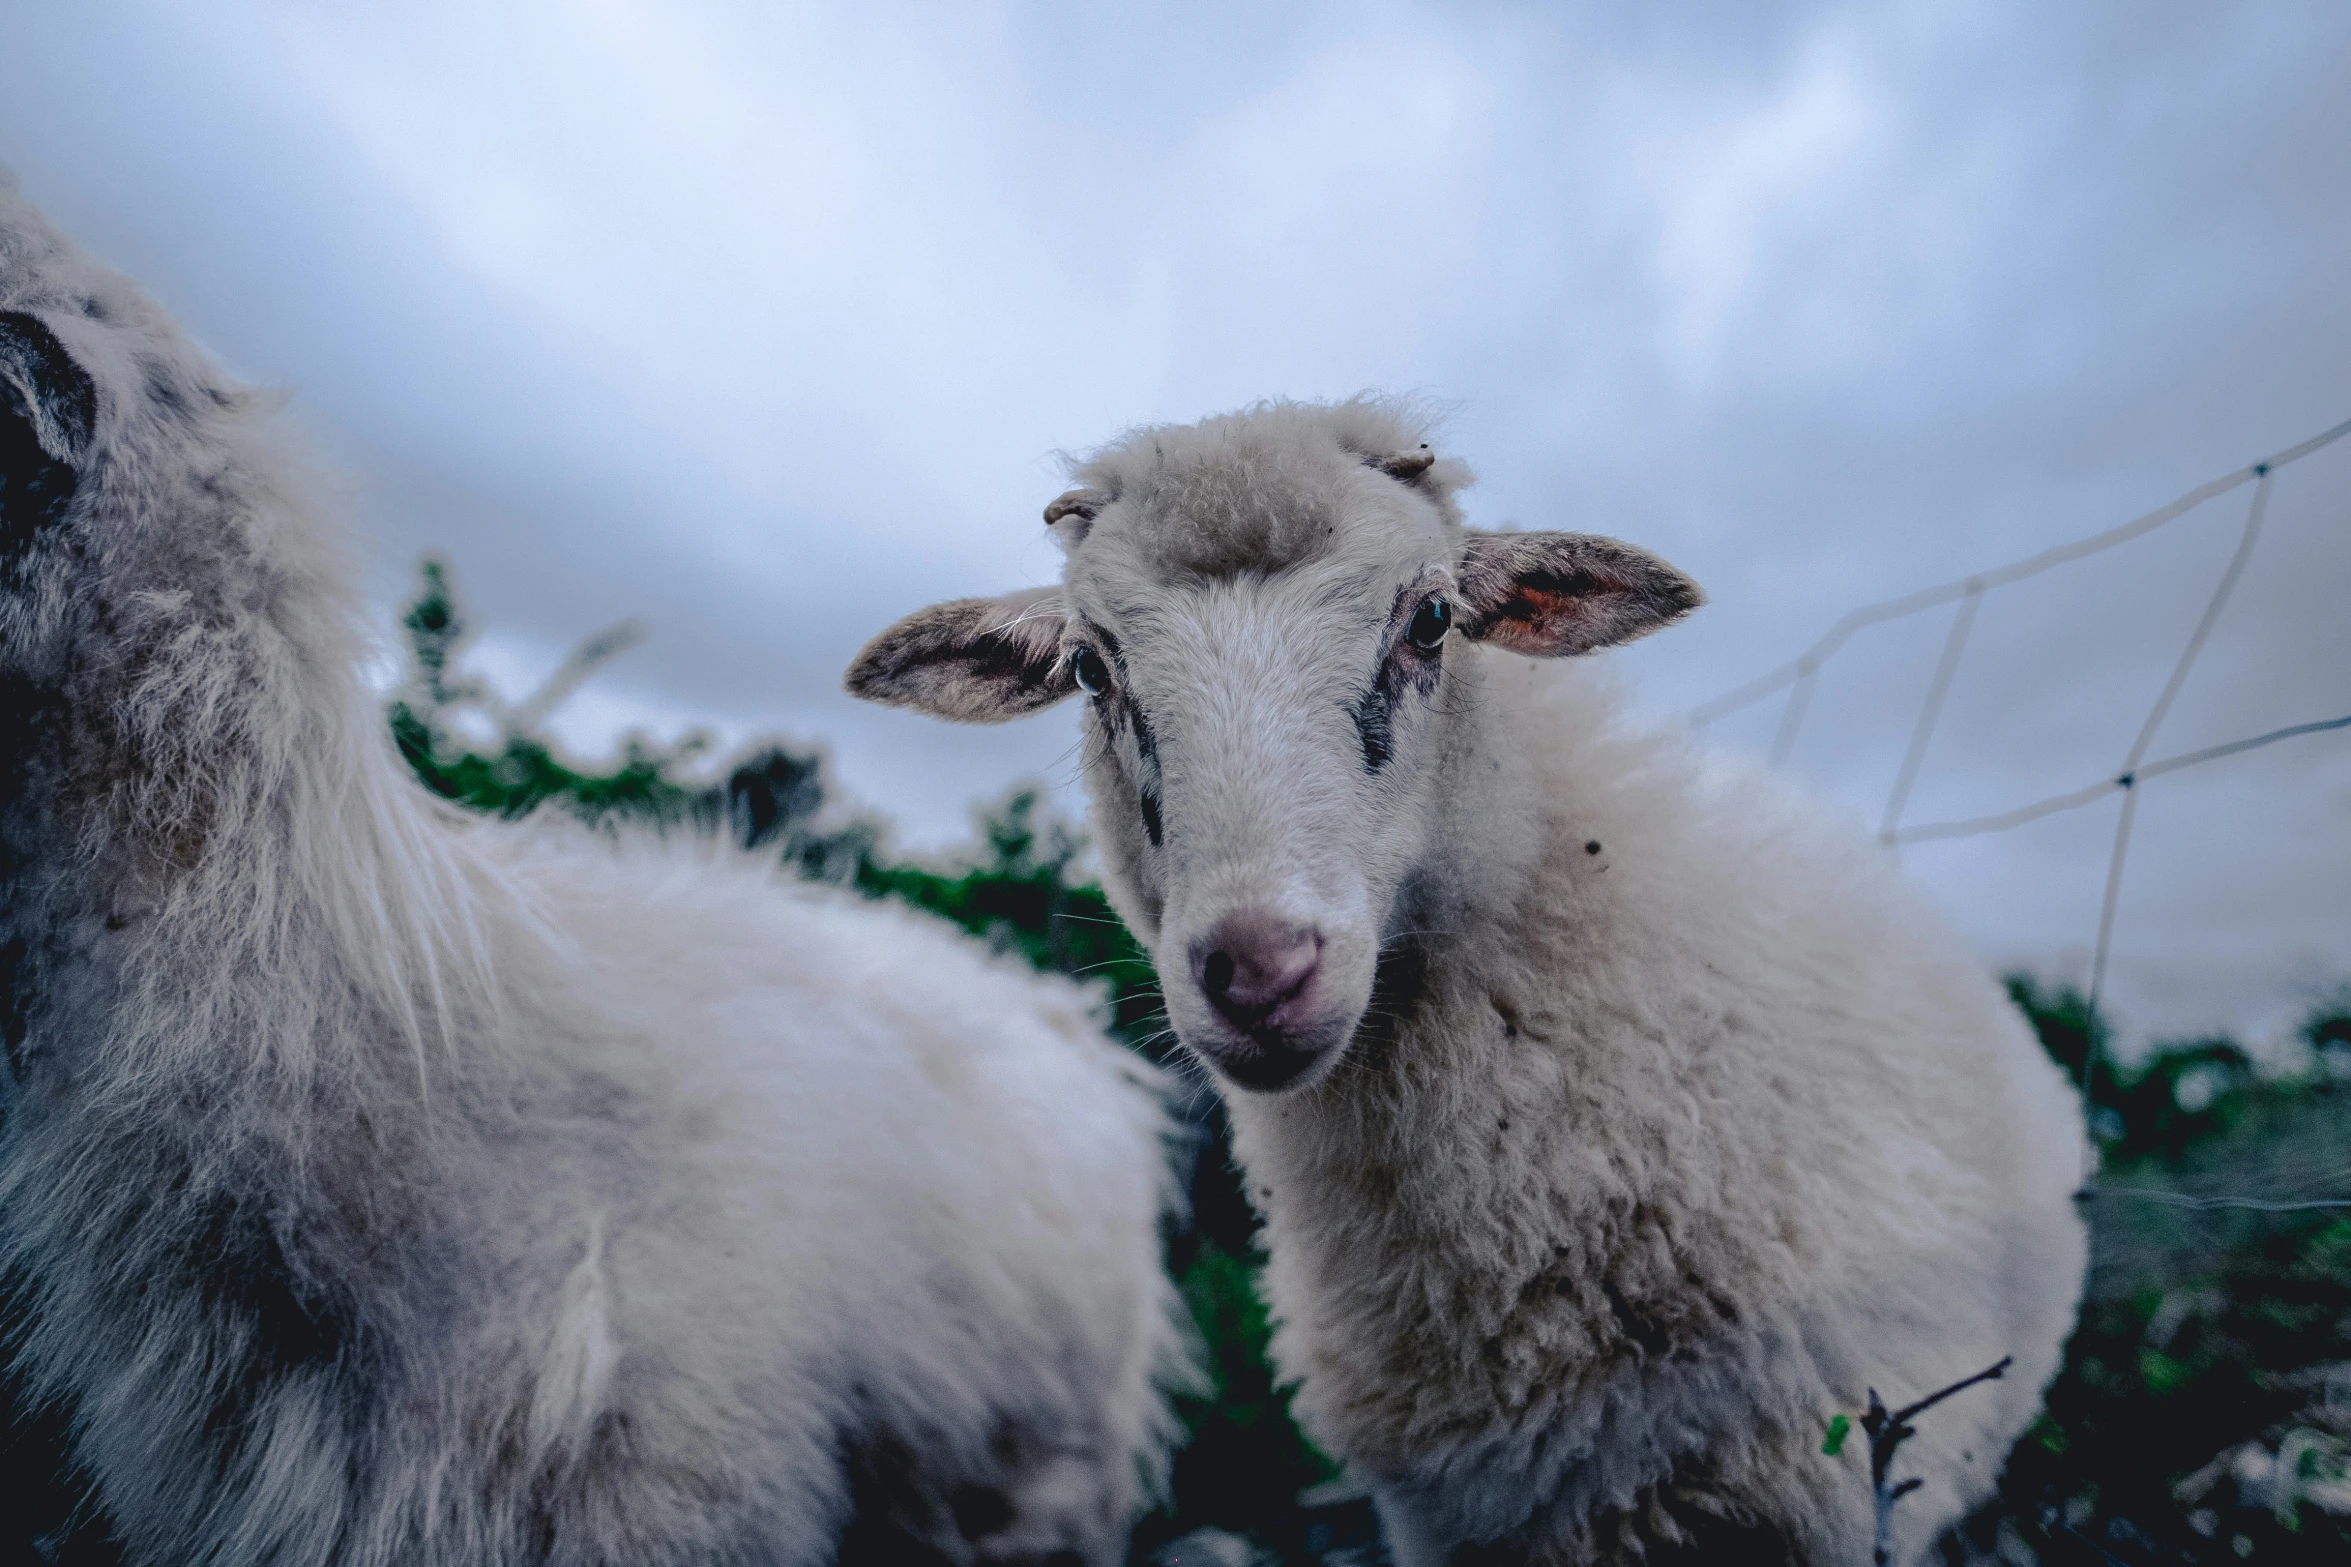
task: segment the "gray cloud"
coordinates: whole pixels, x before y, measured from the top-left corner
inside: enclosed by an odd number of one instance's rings
[[[2331,7],[1730,5],[1636,11],[1529,6],[662,6],[526,3],[381,7],[89,5],[15,17],[0,69],[0,155],[64,224],[146,281],[246,374],[284,387],[357,487],[389,601],[419,549],[447,551],[494,630],[484,655],[520,683],[595,625],[642,615],[654,637],[585,693],[566,721],[587,739],[629,722],[827,737],[849,785],[924,843],[956,836],[969,802],[1026,773],[1068,782],[1066,714],[998,731],[951,731],[839,698],[835,677],[864,635],[925,600],[1020,585],[1055,568],[1035,517],[1057,482],[1056,450],[1261,397],[1412,387],[1459,403],[1450,439],[1480,470],[1479,519],[1616,531],[1663,550],[1711,588],[1709,612],[1624,659],[1650,709],[1673,714],[1794,654],[1847,608],[2098,530],[2351,414],[2349,17]],[[2117,996],[2142,1031],[2256,1025],[2351,971],[2351,741],[2300,741],[2149,786],[2117,933]],[[2242,492],[2142,542],[1989,601],[1910,811],[1912,820],[2000,809],[2110,772],[2183,642],[2242,522]],[[2158,743],[2160,753],[2350,710],[2351,442],[2281,475],[2262,549]],[[2112,802],[2003,837],[1912,849],[1907,861],[1991,958],[2080,967],[2098,914]],[[1874,823],[1947,622],[1932,615],[1868,633],[1824,673],[1793,762]],[[1768,744],[1774,712],[1719,726],[1727,743]]]

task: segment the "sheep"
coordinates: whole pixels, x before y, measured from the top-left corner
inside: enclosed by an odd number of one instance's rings
[[[1166,1106],[1154,1073],[1102,1033],[1092,993],[997,957],[935,919],[784,877],[716,844],[467,819],[407,777],[359,671],[367,643],[344,546],[263,404],[231,384],[136,285],[75,252],[0,175],[0,1159],[0,1256],[17,1325],[14,1368],[32,1398],[67,1415],[77,1463],[133,1563],[704,1564],[1113,1562],[1170,1432],[1163,1392],[1185,1354],[1160,1260]]]
[[[1767,773],[1631,723],[1604,673],[1554,660],[1642,637],[1696,608],[1699,589],[1659,558],[1608,537],[1466,528],[1456,498],[1470,471],[1438,456],[1411,405],[1368,396],[1331,405],[1273,401],[1197,424],[1139,429],[1080,464],[1046,519],[1067,558],[1060,586],[926,609],[875,637],[848,671],[853,693],[950,718],[992,722],[1084,694],[1084,770],[1109,890],[1156,964],[1174,1031],[1226,1097],[1235,1151],[1263,1220],[1275,1356],[1306,1431],[1371,1490],[1397,1562],[1867,1561],[1875,1503],[1861,1442],[1825,1455],[1823,1425],[1879,1387],[1898,1404],[2010,1354],[2009,1376],[1939,1406],[1900,1457],[1923,1486],[1895,1510],[1894,1560],[1915,1561],[1941,1528],[1983,1497],[2059,1362],[2085,1270],[2085,1231],[2070,1200],[2085,1139],[2077,1098],[1968,951],[1862,835]]]

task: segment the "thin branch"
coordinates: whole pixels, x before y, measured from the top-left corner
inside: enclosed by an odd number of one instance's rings
[[[1875,1540],[1873,1560],[1877,1567],[1887,1567],[1892,1560],[1892,1511],[1895,1504],[1923,1483],[1917,1477],[1889,1484],[1890,1468],[1900,1444],[1916,1433],[1912,1422],[1918,1415],[1971,1386],[2001,1378],[2014,1359],[2004,1355],[1998,1362],[1896,1410],[1889,1411],[1874,1388],[1868,1389],[1868,1408],[1860,1421],[1871,1442],[1871,1466],[1875,1513]]]
[[[562,704],[596,669],[643,640],[646,633],[643,622],[632,619],[615,625],[584,640],[535,691],[512,711],[508,724],[518,732],[531,733],[556,708]]]

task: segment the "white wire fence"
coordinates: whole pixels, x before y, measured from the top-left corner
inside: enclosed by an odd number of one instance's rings
[[[1786,762],[1803,727],[1820,670],[1863,629],[1955,604],[1955,611],[1879,821],[1879,838],[1889,847],[2002,832],[2121,793],[2124,797],[2113,840],[2094,944],[2087,998],[2087,1026],[2093,1043],[2106,986],[2115,922],[2141,789],[2155,778],[2293,739],[2351,728],[2351,713],[2321,717],[2217,745],[2149,760],[2154,741],[2257,547],[2275,479],[2281,471],[2351,434],[2349,420],[2282,451],[2201,485],[2154,511],[2112,528],[1964,578],[1854,609],[1795,658],[1691,710],[1689,723],[1698,729],[1778,695],[1783,700],[1769,755],[1775,764]],[[1904,817],[1984,600],[1997,590],[2139,539],[2248,484],[2252,490],[2238,544],[2217,579],[2175,663],[2115,771],[2084,786],[1988,815],[1906,825]],[[2351,1197],[2328,1197],[2286,1204],[2251,1198],[2195,1197],[2134,1188],[2102,1188],[2086,1184],[2082,1196],[2162,1201],[2185,1207],[2281,1211],[2351,1207]],[[2086,1052],[2081,1089],[2088,1102],[2101,1053],[2094,1045]]]

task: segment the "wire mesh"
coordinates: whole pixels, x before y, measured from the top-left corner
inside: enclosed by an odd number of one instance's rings
[[[2150,779],[2298,738],[2351,728],[2351,714],[2308,721],[2149,762],[2145,759],[2257,549],[2277,472],[2351,434],[2347,420],[2283,451],[2195,487],[2166,505],[2115,527],[1946,584],[1861,606],[1845,614],[1799,656],[1692,709],[1688,721],[1695,730],[1783,691],[1787,692],[1769,753],[1774,765],[1787,761],[1808,714],[1820,669],[1864,629],[1954,603],[1958,605],[1880,820],[1879,838],[1888,847],[2003,832],[2122,792],[2092,954],[2085,1024],[2095,1041],[2141,790]],[[2087,786],[1987,815],[1905,826],[1902,817],[1921,772],[1980,609],[1989,593],[2153,533],[2216,498],[2250,483],[2253,490],[2240,536],[2180,654],[2115,772]],[[2306,1207],[2351,1207],[2351,1198],[2330,1197],[2285,1206],[2254,1198],[2192,1197],[2135,1188],[2098,1188],[2085,1184],[2081,1196],[2156,1201],[2197,1208],[2238,1207],[2282,1211]],[[2102,1051],[2093,1045],[2086,1053],[2079,1089],[2089,1104]]]

